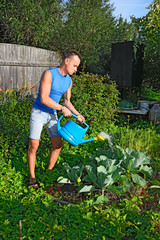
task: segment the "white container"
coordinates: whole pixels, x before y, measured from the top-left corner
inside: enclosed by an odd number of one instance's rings
[[[159,119],[160,117],[160,108],[159,104],[154,104],[149,113],[149,117],[150,121],[155,121]]]
[[[140,109],[144,110],[142,109],[149,110],[149,104],[150,102],[146,100],[141,100],[140,99],[139,104]]]

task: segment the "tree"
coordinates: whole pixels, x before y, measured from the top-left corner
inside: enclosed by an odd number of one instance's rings
[[[58,31],[59,27],[63,24],[62,20],[63,12],[63,6],[61,0],[34,0],[36,1],[28,0],[22,0],[24,1],[15,0],[11,1],[1,0],[0,5],[0,23],[1,29],[0,40],[1,42],[10,43],[23,44],[36,47],[55,49],[56,41],[58,41]]]
[[[154,0],[153,5],[152,3],[149,7],[150,10],[146,16],[142,19],[140,23],[141,31],[141,38],[145,45],[145,63],[144,68],[145,72],[145,76],[155,88],[160,86],[160,67],[159,69],[160,63],[160,0]]]
[[[109,0],[104,1],[98,0],[71,0],[67,2],[66,15],[64,21],[63,31],[61,31],[61,42],[62,50],[65,50],[69,48],[74,48],[78,50],[81,54],[84,61],[86,61],[88,70],[94,72],[98,72],[98,63],[101,59],[101,54],[105,55],[109,54],[110,49],[112,40],[112,36],[114,31],[115,21],[112,15],[113,10],[112,5],[109,4]]]
[[[0,5],[0,24],[1,28],[0,41],[6,43],[11,43],[22,44],[30,46],[39,47],[51,50],[60,50],[63,52],[71,48],[74,48],[80,52],[82,56],[83,62],[86,62],[86,70],[93,73],[104,74],[110,73],[111,53],[111,43],[121,41],[125,38],[130,41],[134,36],[135,28],[121,17],[117,20],[112,14],[114,9],[112,4],[110,4],[110,0],[70,0],[66,1],[62,0],[24,0],[20,1],[16,0],[1,0]]]

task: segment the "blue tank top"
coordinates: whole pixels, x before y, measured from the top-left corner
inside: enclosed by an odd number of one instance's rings
[[[58,68],[52,68],[45,71],[50,71],[52,75],[52,78],[51,89],[49,97],[55,101],[55,102],[59,103],[60,100],[63,94],[67,91],[71,84],[71,79],[69,75],[67,74],[66,76],[62,76],[59,71]],[[41,85],[41,81],[40,80],[39,92],[38,90],[38,95],[33,105],[33,107],[42,111],[50,113],[56,112],[56,110],[49,107],[41,103],[40,89]]]

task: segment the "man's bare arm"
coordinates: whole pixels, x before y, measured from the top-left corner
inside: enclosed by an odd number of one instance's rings
[[[49,97],[50,92],[51,88],[52,79],[52,75],[50,71],[45,71],[42,77],[41,82],[41,87],[40,91],[41,99],[41,103],[42,103],[49,107],[60,111],[62,109],[62,105],[58,103],[57,103]],[[64,116],[70,116],[72,115],[71,111],[67,108],[64,108],[62,112],[63,112]]]
[[[78,121],[83,122],[85,121],[84,117],[77,111],[73,105],[70,100],[71,100],[71,96],[72,82],[71,85],[64,95],[63,99],[64,105],[65,106],[74,114],[78,116]]]

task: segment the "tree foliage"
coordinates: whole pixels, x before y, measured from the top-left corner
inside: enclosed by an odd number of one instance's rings
[[[146,44],[146,68],[150,71],[147,71],[148,76],[156,87],[160,86],[160,67],[159,69],[160,63],[160,0],[155,0],[153,4],[149,7],[150,10],[146,17],[144,18],[144,22],[143,22],[146,39],[147,39]]]
[[[21,1],[15,0],[11,1],[1,0],[0,5],[0,16],[1,34],[0,41],[2,42],[11,43],[22,44],[30,46],[46,48],[51,49],[57,49],[53,47],[56,42],[52,40],[56,37],[58,42],[58,30],[62,23],[63,9],[61,0],[34,0],[36,1],[29,0],[25,0]]]
[[[89,1],[85,0],[81,1],[77,0],[73,1],[71,0],[67,2],[67,18],[65,24],[63,40],[64,46],[63,44],[63,48],[71,48],[72,46],[80,51],[83,57],[83,60],[87,61],[87,66],[90,71],[95,72],[99,70],[97,65],[100,61],[102,56],[109,54],[111,42],[112,42],[112,37],[114,33],[115,22],[114,18],[112,14],[113,9],[108,0],[104,1],[98,0]]]
[[[134,19],[133,20],[134,25],[136,23],[138,34],[139,32],[138,37],[141,42],[144,43],[145,47],[144,66],[144,77],[151,85],[155,87],[159,87],[160,85],[160,67],[159,69],[160,63],[160,0],[154,0],[152,4],[148,7],[149,11],[147,15],[141,19],[138,19],[138,21]]]
[[[86,61],[87,71],[94,73],[107,74],[110,70],[110,61],[111,43],[117,41],[122,41],[124,37],[131,38],[130,24],[129,24],[121,18],[117,20],[113,15],[113,5],[107,0],[104,1],[98,0],[89,1],[85,0],[69,0],[64,2],[63,0],[46,0],[42,1],[36,0],[35,1],[29,0],[17,1],[19,0],[10,1],[2,0],[0,4],[0,15],[1,35],[0,42],[21,44],[53,50],[60,50],[65,51],[70,48],[74,48],[81,52],[83,61]]]
[[[111,53],[111,44],[115,42],[121,42],[125,39],[128,41],[133,40],[144,43],[145,47],[144,66],[144,77],[156,85],[160,80],[160,72],[159,68],[160,62],[160,44],[160,0],[153,0],[153,4],[149,5],[149,12],[144,18],[139,18],[131,17],[131,22],[129,23],[125,20],[121,16],[117,18],[113,16],[114,7],[109,0],[70,0],[66,1],[62,0],[25,0],[21,1],[15,0],[0,0],[0,42],[7,43],[12,43],[38,47],[56,51],[60,50],[63,52],[71,48],[77,49],[82,55],[83,62],[86,62],[86,71],[103,75],[110,73]]]

